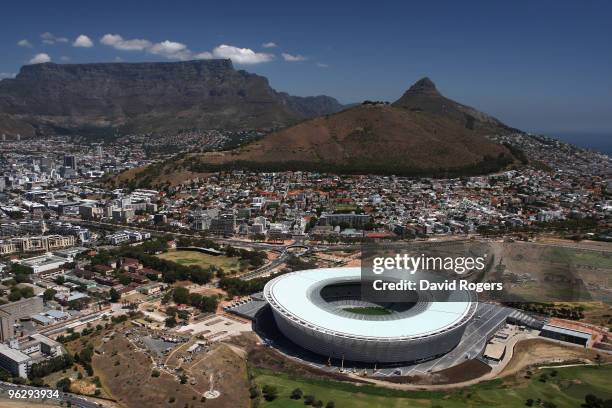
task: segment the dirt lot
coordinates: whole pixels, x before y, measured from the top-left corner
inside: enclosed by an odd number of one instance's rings
[[[483,376],[491,371],[491,367],[479,360],[469,360],[455,366],[435,373],[432,379],[432,384],[452,384],[471,380]]]
[[[230,347],[221,344],[216,346],[208,353],[201,352],[191,356],[183,346],[172,355],[168,365],[176,369],[165,369],[161,367],[154,369],[159,373],[158,377],[152,377],[154,360],[148,353],[135,347],[120,329],[113,338],[99,346],[93,360],[94,373],[99,376],[104,389],[111,395],[115,397],[120,404],[130,408],[147,406],[158,407],[248,407],[248,385],[245,362]],[[213,374],[214,388],[222,393],[218,399],[205,401],[202,397],[203,393],[210,388],[209,379]],[[181,384],[180,379],[184,374],[186,382]]]
[[[231,343],[247,351],[247,359],[250,366],[270,370],[276,372],[282,372],[294,377],[313,379],[331,379],[339,381],[348,381],[356,383],[366,383],[357,379],[349,379],[343,375],[320,370],[310,366],[294,362],[275,350],[264,346],[255,344],[256,340],[254,335],[250,334],[232,338]]]
[[[598,353],[594,350],[577,347],[567,346],[540,339],[531,339],[520,342],[515,346],[514,355],[509,363],[499,375],[501,377],[510,376],[530,366],[544,364],[548,364],[557,362],[586,361],[593,362]],[[612,362],[612,356],[601,353],[604,362]]]

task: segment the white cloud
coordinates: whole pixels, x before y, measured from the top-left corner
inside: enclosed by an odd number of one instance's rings
[[[320,62],[316,64],[318,66],[316,67],[324,68],[328,68],[329,66],[328,64],[322,63]]]
[[[265,53],[259,53],[247,48],[239,48],[231,45],[221,44],[212,51],[213,56],[219,58],[227,58],[238,64],[256,64],[270,61],[274,59],[274,55]]]
[[[294,55],[287,53],[283,53],[281,54],[284,60],[290,62],[296,62],[305,61],[307,58],[301,55]]]
[[[77,37],[73,43],[73,47],[90,48],[94,46],[93,42],[91,40],[87,35],[82,34]]]
[[[32,48],[32,44],[26,39],[23,39],[17,42],[18,47],[19,46],[23,47]]]
[[[175,59],[184,60],[192,58],[192,54],[185,44],[180,43],[167,40],[153,45],[147,50],[150,54],[160,55],[170,59]]]
[[[13,78],[17,75],[14,73],[0,72],[0,80],[3,79],[9,78]]]
[[[155,43],[145,39],[133,39],[127,40],[118,34],[106,34],[100,38],[100,43],[114,48],[118,50],[129,51],[142,51],[152,54],[175,60],[203,59],[224,58],[230,59],[237,64],[256,64],[270,61],[274,59],[274,54],[256,52],[249,48],[241,48],[229,45],[222,44],[210,51],[196,52],[191,51],[185,44],[178,42],[166,40],[161,42]]]
[[[274,42],[265,42],[267,43],[263,43],[262,46],[264,48],[273,48],[277,47],[277,44]]]
[[[51,60],[50,56],[46,53],[38,53],[30,59],[29,63],[32,64],[37,64],[44,63],[52,61]]]
[[[143,51],[151,47],[152,43],[150,41],[143,39],[137,39],[125,40],[121,35],[115,34],[106,34],[100,39],[100,43],[104,45],[110,46],[114,48],[119,50],[130,51]]]
[[[58,37],[53,34],[49,32],[46,32],[40,35],[43,43],[46,44],[52,45],[56,43],[66,43],[69,41],[68,38],[64,37]]]

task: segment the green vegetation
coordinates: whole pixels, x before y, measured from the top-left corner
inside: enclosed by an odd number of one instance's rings
[[[65,377],[61,379],[56,383],[56,388],[63,392],[68,392],[70,389],[71,382],[69,378]]]
[[[34,363],[31,368],[29,375],[29,379],[41,378],[46,376],[52,373],[69,368],[73,363],[73,358],[69,354],[65,354],[60,356],[54,357],[48,360],[43,361],[39,363]]]
[[[352,307],[350,308],[345,308],[342,310],[349,312],[357,314],[366,315],[388,315],[392,313],[391,311],[385,308],[381,307]]]
[[[34,293],[32,287],[22,287],[20,288],[16,286],[14,286],[10,289],[10,293],[8,295],[8,300],[12,302],[17,301],[23,298],[30,298],[34,296]]]
[[[612,374],[612,366],[585,366],[538,370],[537,374],[527,379],[522,377],[506,381],[496,380],[448,392],[420,391],[407,392],[366,385],[360,386],[335,381],[302,379],[258,369],[254,370],[255,382],[258,386],[266,385],[275,387],[278,391],[278,396],[272,401],[262,401],[261,407],[270,408],[291,408],[304,407],[307,396],[311,405],[318,401],[333,401],[332,406],[358,408],[394,407],[399,408],[430,407],[434,406],[443,408],[476,407],[506,407],[511,408],[529,406],[527,401],[531,400],[532,406],[553,407],[607,406],[612,396],[609,379]],[[601,405],[581,405],[590,402],[601,402]]]
[[[46,302],[52,300],[57,292],[53,289],[49,288],[51,289],[46,289],[43,294],[43,300]]]
[[[182,265],[178,263],[160,258],[158,256],[152,255],[167,249],[166,240],[168,239],[160,238],[154,240],[148,241],[137,247],[123,246],[115,250],[109,251],[102,251],[91,259],[92,265],[105,264],[120,257],[126,257],[138,259],[144,266],[161,272],[163,277],[163,281],[167,283],[172,283],[178,280],[189,280],[195,283],[201,284],[209,282],[214,273],[215,268],[211,267],[206,269],[196,265]]]
[[[211,313],[216,311],[219,300],[217,296],[204,296],[197,293],[191,293],[187,288],[181,287],[176,287],[171,292],[172,300],[177,304],[188,304],[199,309],[203,312]],[[164,299],[162,303],[166,300]]]
[[[581,320],[584,316],[584,307],[581,305],[575,305],[559,303],[526,302],[505,302],[504,304],[511,307],[548,316],[574,320]]]
[[[237,278],[222,277],[219,281],[220,287],[226,291],[231,296],[239,296],[248,295],[257,292],[262,291],[266,283],[275,277],[293,271],[317,268],[315,262],[306,261],[295,256],[290,256],[286,262],[287,267],[280,272],[271,276],[252,279],[247,281]]]
[[[260,162],[240,160],[220,164],[216,164],[194,157],[186,158],[183,163],[183,167],[194,173],[204,173],[212,171],[245,170],[270,172],[283,171],[313,171],[322,173],[345,174],[391,174],[401,176],[447,178],[452,177],[471,176],[496,172],[511,164],[514,159],[511,155],[500,153],[496,158],[486,154],[481,161],[460,167],[450,168],[428,168],[410,167],[404,162],[398,161],[372,162],[368,163],[357,159],[353,163],[349,162],[345,164],[318,161],[308,162],[294,161]],[[132,180],[140,186],[153,181],[152,175],[155,171],[147,171],[146,176],[144,172],[137,175],[139,181]],[[171,165],[165,162],[164,166]]]

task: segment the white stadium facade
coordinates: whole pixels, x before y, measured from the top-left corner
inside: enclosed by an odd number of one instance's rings
[[[433,302],[427,292],[411,292],[412,302],[383,304],[369,302],[361,299],[361,268],[341,268],[319,269],[288,273],[272,279],[264,288],[264,297],[271,307],[276,324],[283,335],[299,346],[325,357],[346,359],[352,361],[379,363],[417,362],[432,359],[442,355],[453,349],[460,341],[466,327],[474,315],[477,305],[474,295],[467,291],[454,291],[450,301]],[[366,314],[355,312],[357,308],[385,308],[385,314]]]

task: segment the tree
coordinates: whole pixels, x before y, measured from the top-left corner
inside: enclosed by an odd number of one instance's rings
[[[309,395],[311,394],[304,396],[304,404],[307,405],[311,405],[314,403],[316,399],[314,395]]]
[[[10,292],[7,298],[8,298],[9,301],[14,302],[19,300],[22,298],[21,291],[18,289],[20,288],[13,287]]]
[[[173,296],[173,299],[176,304],[188,304],[189,302],[189,291],[187,288],[181,287],[177,287],[175,288],[174,288],[172,296]]]
[[[128,276],[124,274],[120,274],[118,277],[120,283],[125,286],[129,285],[132,281],[132,279]]]
[[[189,293],[188,301],[189,305],[193,306],[194,307],[199,307],[200,304],[202,300],[202,295],[201,295],[197,293]]]
[[[165,326],[169,328],[172,328],[176,326],[177,322],[176,318],[174,317],[169,317],[165,319]]]
[[[52,300],[57,292],[53,289],[49,288],[50,289],[46,289],[43,294],[43,300],[46,302]]]
[[[200,310],[204,312],[208,312],[211,313],[215,312],[218,304],[218,298],[215,296],[203,296],[201,300],[200,306]]]
[[[313,407],[318,408],[322,408],[323,406],[323,402],[321,400],[317,400],[317,401],[313,403]]]
[[[293,390],[290,395],[290,398],[295,400],[300,399],[302,398],[303,394],[302,390],[299,388],[297,388]]]
[[[110,297],[110,301],[114,303],[118,302],[120,300],[121,296],[114,288],[111,288],[109,292]]]
[[[272,401],[278,397],[278,391],[276,387],[271,385],[264,385],[262,388],[262,393],[266,401]]]
[[[56,388],[64,392],[68,392],[70,389],[71,382],[69,378],[63,377],[65,378],[60,379],[56,384]]]
[[[59,285],[61,285],[65,283],[65,279],[64,276],[60,275],[55,278],[55,282]]]
[[[335,408],[335,405],[334,401],[328,401],[325,407],[326,408]]]
[[[253,385],[249,388],[249,393],[250,399],[254,399],[258,397],[259,395],[259,390],[257,386]]]

